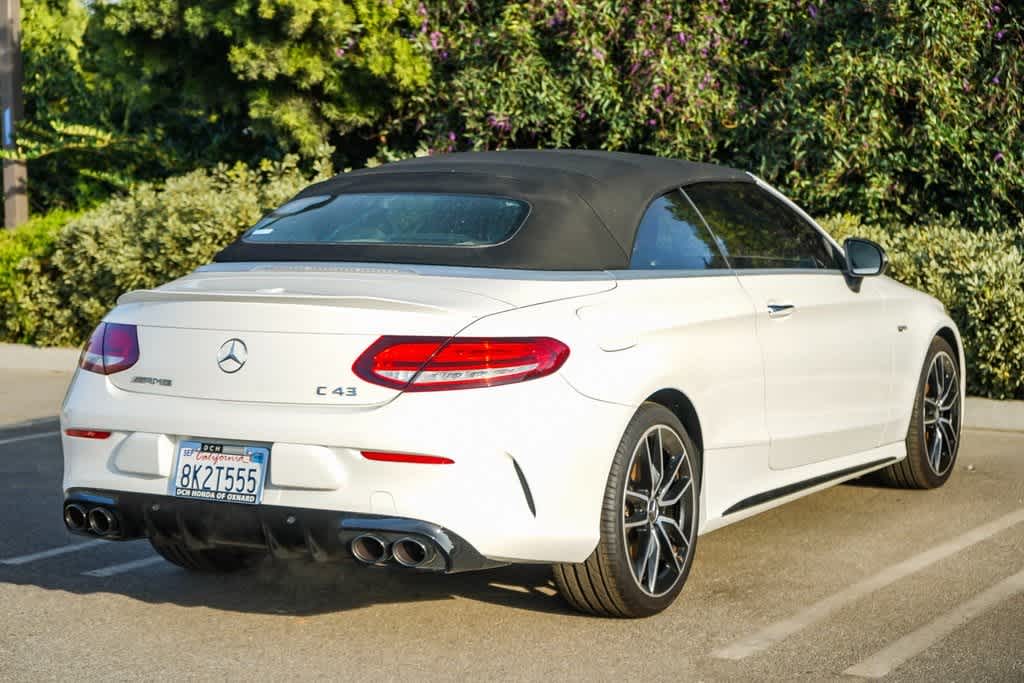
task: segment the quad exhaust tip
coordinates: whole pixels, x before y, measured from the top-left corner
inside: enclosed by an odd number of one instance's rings
[[[430,559],[430,552],[427,547],[420,541],[410,537],[405,537],[395,542],[392,546],[392,554],[396,562],[405,567],[415,568],[421,566]]]
[[[86,529],[88,525],[87,512],[83,507],[75,503],[71,503],[65,506],[63,516],[66,526],[73,531],[82,531]]]
[[[353,555],[356,559],[365,564],[377,564],[385,561],[388,557],[388,551],[387,546],[384,541],[376,536],[369,534],[365,534],[359,536],[352,540],[350,548]]]
[[[118,528],[118,522],[117,518],[112,511],[104,507],[95,507],[89,511],[87,517],[90,530],[97,535],[101,536],[105,536],[116,532]]]

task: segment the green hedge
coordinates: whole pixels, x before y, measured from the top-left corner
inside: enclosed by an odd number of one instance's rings
[[[855,217],[837,216],[822,221],[822,226],[838,239],[856,235],[875,240],[885,248],[891,259],[890,276],[910,286],[932,294],[944,304],[960,329],[965,348],[969,394],[999,399],[1024,399],[1024,221],[1003,231],[972,231],[951,223],[940,223],[897,229],[861,225]]]
[[[60,210],[36,217],[14,230],[0,229],[0,338],[16,341],[33,341],[27,330],[33,326],[31,316],[24,315],[16,303],[25,297],[28,283],[25,272],[32,269],[34,263],[47,259],[52,254],[58,234],[65,225],[80,214]]]
[[[165,184],[144,184],[135,187],[128,195],[111,200],[65,224],[48,248],[41,249],[36,258],[23,258],[15,268],[17,285],[10,287],[0,322],[9,339],[44,345],[80,345],[95,325],[114,305],[118,296],[129,290],[154,287],[185,274],[210,261],[215,254],[268,211],[286,200],[311,181],[290,159],[280,163],[266,163],[256,170],[242,165],[201,170],[167,180]],[[323,166],[317,175],[326,175]]]

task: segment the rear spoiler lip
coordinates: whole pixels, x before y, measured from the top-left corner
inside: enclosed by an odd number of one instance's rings
[[[142,303],[197,302],[266,303],[302,304],[325,306],[370,309],[382,309],[420,313],[446,314],[451,312],[449,308],[422,303],[382,297],[306,294],[301,293],[241,292],[162,291],[158,290],[134,290],[121,295],[117,300],[118,305]]]

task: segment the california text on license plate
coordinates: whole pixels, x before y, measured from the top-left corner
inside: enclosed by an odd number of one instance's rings
[[[171,484],[171,494],[177,497],[236,503],[256,504],[261,502],[270,451],[267,447],[190,440],[179,442],[174,480]]]

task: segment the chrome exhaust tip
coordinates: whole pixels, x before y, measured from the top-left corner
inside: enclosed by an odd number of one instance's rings
[[[82,506],[75,503],[69,503],[64,508],[63,516],[64,522],[68,529],[75,531],[82,531],[86,529],[88,525],[87,512]]]
[[[388,555],[387,546],[384,541],[376,536],[368,534],[364,534],[359,536],[352,540],[350,547],[352,553],[355,558],[365,564],[377,564],[386,560]]]
[[[118,530],[118,521],[116,515],[110,510],[104,507],[95,507],[89,511],[87,517],[90,530],[97,535],[104,536],[114,533]]]
[[[431,551],[425,544],[415,538],[405,537],[394,542],[391,549],[392,554],[397,563],[405,567],[413,568],[421,566],[431,558]]]

